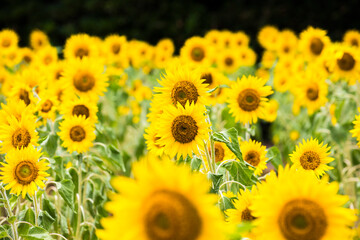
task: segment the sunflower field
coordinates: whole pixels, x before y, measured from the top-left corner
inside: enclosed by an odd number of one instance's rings
[[[9,240],[72,239],[96,240],[238,240],[242,239],[277,240],[317,240],[360,239],[359,215],[360,199],[360,32],[356,30],[345,31],[342,42],[332,42],[324,29],[309,27],[298,34],[288,29],[265,26],[259,32],[256,40],[264,49],[259,55],[249,46],[250,38],[245,32],[210,30],[203,36],[190,37],[177,52],[172,39],[160,39],[156,45],[114,34],[103,39],[83,33],[69,36],[64,46],[51,46],[51,39],[43,32],[35,29],[30,36],[29,47],[20,47],[18,34],[10,29],[0,30],[0,239]]]

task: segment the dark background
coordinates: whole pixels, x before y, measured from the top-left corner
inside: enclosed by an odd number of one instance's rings
[[[277,26],[281,29],[288,28],[292,29],[298,33],[310,25],[327,29],[332,40],[341,40],[343,33],[348,29],[360,29],[360,5],[358,0],[342,1],[336,1],[330,0],[326,1],[306,0],[300,1],[274,0],[254,1],[249,0],[231,1],[209,0],[197,1],[183,0],[179,1],[173,0],[162,1],[152,0],[79,0],[63,0],[59,1],[41,0],[0,0],[0,28],[12,28],[21,36],[20,46],[28,45],[29,33],[35,28],[45,31],[49,36],[53,45],[63,45],[67,37],[75,33],[82,32],[103,37],[111,33],[125,34],[130,39],[134,38],[147,41],[154,45],[159,39],[166,37],[172,38],[178,48],[184,43],[185,39],[195,35],[204,35],[209,29],[226,29],[234,31],[243,30],[251,37],[251,46],[259,51],[259,47],[255,40],[258,31],[263,25],[270,24]]]

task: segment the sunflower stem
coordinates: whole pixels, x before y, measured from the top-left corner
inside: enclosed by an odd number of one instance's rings
[[[250,140],[250,125],[247,121],[247,124],[246,122],[244,126],[245,128],[245,140],[248,141]]]
[[[12,212],[10,203],[6,193],[6,191],[3,187],[2,184],[0,184],[1,194],[5,200],[5,204],[4,208],[5,208],[8,214],[8,217],[10,217],[14,216],[13,212]],[[14,240],[18,240],[19,239],[17,230],[15,221],[12,224],[11,222],[11,227],[14,238]]]
[[[37,194],[36,190],[33,197],[34,208],[35,212],[35,226],[38,226],[38,222],[39,212],[37,201],[37,197],[36,194],[37,196],[36,192]]]
[[[81,201],[82,193],[82,162],[83,156],[81,152],[78,156],[78,166],[79,170],[78,179],[78,195],[77,200],[78,200],[77,219],[77,223],[76,234],[75,239],[76,239],[80,240],[81,238],[80,234],[81,214],[81,209],[82,199]]]

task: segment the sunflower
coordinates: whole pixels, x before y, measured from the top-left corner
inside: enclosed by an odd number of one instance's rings
[[[8,116],[7,119],[8,125],[0,125],[0,138],[2,142],[0,143],[1,149],[1,153],[7,153],[14,149],[18,149],[30,147],[33,145],[38,145],[37,140],[38,142],[38,135],[35,129],[36,125],[32,114],[27,114],[29,115],[24,115],[23,114],[19,122],[14,116]]]
[[[240,147],[243,157],[244,161],[250,165],[255,169],[254,173],[257,177],[258,176],[262,174],[263,170],[267,168],[266,161],[269,159],[265,156],[266,154],[266,147],[262,146],[261,142],[258,142],[250,139],[249,141],[244,141],[240,142]]]
[[[59,127],[60,131],[58,134],[63,142],[62,145],[64,147],[71,153],[75,151],[78,153],[83,153],[89,150],[89,149],[93,144],[92,142],[94,141],[96,136],[95,133],[94,124],[88,119],[83,115],[73,116],[67,118],[62,122],[61,122]]]
[[[264,120],[269,121],[267,122],[272,122],[276,120],[277,116],[277,112],[279,107],[279,103],[274,99],[271,99],[269,102],[269,103],[265,109]]]
[[[356,137],[358,142],[357,144],[360,148],[360,115],[356,115],[355,117],[355,121],[353,121],[354,127],[354,129],[350,130],[350,133],[352,133],[352,137]],[[359,113],[360,112],[360,108],[358,108]]]
[[[268,50],[276,50],[278,41],[280,36],[280,32],[279,31],[276,27],[272,26],[265,26],[259,31],[258,36],[258,41],[262,47],[263,47]]]
[[[45,46],[46,46],[50,45],[50,43],[47,35],[42,31],[38,30],[35,30],[31,32],[30,37],[30,43],[31,47],[35,50],[38,50]]]
[[[201,73],[200,79],[205,79],[204,84],[208,84],[208,89],[211,90],[217,87],[217,89],[209,94],[206,101],[208,105],[222,104],[226,101],[225,86],[226,85],[230,85],[230,80],[222,73],[216,68],[209,67],[206,67],[198,69]]]
[[[248,123],[256,123],[258,118],[258,117],[262,118],[264,113],[268,98],[265,98],[273,92],[270,86],[264,86],[266,82],[262,79],[252,76],[244,76],[233,83],[229,91],[228,96],[229,96],[228,100],[230,111],[235,117],[235,120],[245,124]]]
[[[31,106],[27,106],[23,101],[16,99],[7,98],[7,104],[1,103],[0,118],[0,123],[10,125],[10,122],[8,122],[9,116],[11,119],[11,116],[15,117],[17,121],[19,121],[20,122],[24,115],[25,116],[33,117],[33,122],[37,121],[36,120],[35,116],[33,114],[33,110],[34,110]]]
[[[231,48],[248,47],[249,42],[250,40],[249,36],[244,33],[245,32],[240,31],[239,32],[233,33],[232,38],[230,45]]]
[[[205,113],[205,108],[201,105],[190,104],[187,102],[184,107],[179,103],[177,107],[171,105],[164,108],[164,112],[158,120],[158,138],[159,136],[158,145],[164,145],[164,151],[173,158],[177,153],[177,157],[181,156],[186,157],[187,155],[191,156],[193,152],[198,154],[198,146],[203,149],[203,140],[208,138],[209,125],[206,121],[204,113]]]
[[[46,91],[39,95],[40,99],[40,100],[37,104],[37,110],[39,114],[44,120],[49,119],[53,121],[55,120],[56,115],[56,111],[58,107],[59,103],[56,96],[52,95],[50,91]]]
[[[220,49],[226,49],[230,47],[233,39],[233,33],[231,31],[225,30],[220,32],[221,36],[219,44],[220,42]]]
[[[72,59],[77,58],[81,59],[85,57],[91,58],[95,58],[99,56],[99,50],[98,46],[93,38],[86,34],[76,34],[67,39],[66,42],[64,50],[63,49],[65,59]]]
[[[41,67],[46,67],[51,65],[57,62],[58,58],[58,53],[56,48],[51,46],[45,46],[47,47],[43,47],[37,51],[34,60],[34,64],[36,64]]]
[[[299,49],[307,60],[312,60],[320,56],[323,52],[323,50],[327,48],[331,43],[330,39],[327,35],[326,31],[321,29],[310,27],[309,28],[302,32],[300,35]]]
[[[154,47],[147,43],[142,41],[133,40],[129,42],[129,47],[128,45],[129,52],[128,52],[130,60],[132,66],[136,68],[143,68],[143,71],[146,71],[146,67],[149,67],[154,55]],[[150,70],[150,68],[147,69]]]
[[[327,145],[323,145],[323,143],[319,143],[317,139],[310,138],[312,139],[305,141],[303,138],[303,142],[296,146],[296,150],[290,155],[290,159],[293,163],[293,167],[297,169],[302,170],[314,172],[317,176],[321,176],[327,171],[333,169],[331,166],[326,165],[334,160],[334,158],[329,157],[330,152],[330,147],[327,147]]]
[[[61,78],[63,74],[64,69],[66,65],[64,61],[59,61],[55,62],[50,66],[42,69],[43,74],[47,76],[48,77],[46,77],[49,84],[49,85],[51,85],[55,82],[59,81]]]
[[[82,59],[75,59],[68,61],[65,67],[63,72],[63,76],[61,79],[63,85],[66,90],[64,94],[72,96],[74,93],[81,97],[87,97],[91,99],[96,99],[106,91],[107,84],[107,77],[104,73],[104,66],[95,59],[84,58]]]
[[[280,34],[278,43],[277,48],[277,53],[280,57],[280,58],[285,55],[285,56],[289,55],[293,55],[296,53],[297,49],[298,39],[294,32],[290,30],[283,30]]]
[[[217,30],[211,30],[207,32],[204,37],[206,39],[216,48],[220,46],[219,45],[221,40],[221,32]]]
[[[266,182],[260,185],[258,195],[254,200],[251,208],[253,216],[258,219],[254,219],[256,239],[263,240],[307,239],[316,240],[324,239],[328,240],[347,239],[351,232],[350,226],[355,222],[356,218],[355,211],[342,207],[348,200],[347,196],[338,195],[338,182],[329,183],[317,180],[313,175],[306,172],[296,171],[288,166],[284,169],[280,166],[278,176],[273,172],[266,178]]]
[[[289,136],[292,141],[297,141],[299,139],[300,135],[299,131],[295,130],[293,130],[290,132],[290,136]]]
[[[215,163],[220,163],[224,161],[233,159],[237,158],[235,156],[226,145],[225,143],[219,142],[215,142],[214,145],[215,159]],[[208,150],[211,157],[211,148],[209,144],[208,146]]]
[[[154,240],[160,239],[165,240],[181,239],[194,240],[217,239],[221,240],[224,239],[224,224],[219,210],[215,205],[217,199],[216,195],[209,194],[209,190],[210,184],[204,175],[197,173],[191,172],[187,166],[183,165],[176,165],[170,161],[160,161],[155,158],[151,158],[147,161],[143,161],[133,164],[134,179],[122,177],[118,177],[113,180],[112,184],[119,194],[112,194],[111,201],[104,206],[112,215],[101,220],[101,224],[105,228],[96,232],[98,237],[103,240],[120,238],[125,239]]]
[[[357,30],[350,30],[345,33],[343,38],[343,42],[351,46],[358,47],[360,47],[360,32]]]
[[[22,100],[27,106],[35,102],[35,99],[31,88],[26,84],[22,82],[15,82],[13,86],[11,88],[10,92],[8,93],[11,98],[13,99]]]
[[[11,151],[6,156],[5,161],[8,163],[0,163],[1,167],[0,168],[0,182],[7,184],[4,189],[9,190],[10,188],[10,193],[18,195],[21,193],[24,199],[27,193],[32,197],[39,186],[42,190],[46,185],[42,182],[50,175],[45,171],[50,168],[45,160],[39,160],[41,156],[41,152],[32,147],[23,149]]]
[[[277,56],[275,52],[273,51],[265,50],[263,53],[261,60],[261,63],[262,67],[267,68],[269,69],[273,67],[277,58]]]
[[[115,34],[113,35],[107,36],[104,41],[104,49],[106,53],[111,60],[115,58],[120,56],[126,52],[127,42],[126,36],[120,36]]]
[[[184,45],[180,50],[180,58],[184,60],[186,62],[188,61],[192,63],[197,64],[210,65],[213,53],[212,47],[208,41],[207,39],[198,37],[194,37],[187,39]]]
[[[323,77],[316,72],[308,70],[305,74],[299,75],[298,77],[302,82],[299,83],[294,90],[296,101],[303,106],[307,107],[308,114],[311,115],[316,111],[320,109],[320,107],[324,106],[328,100],[327,101],[328,86]]]
[[[172,40],[168,38],[164,38],[166,39],[162,39],[157,43],[156,48],[157,50],[162,52],[164,55],[165,56],[169,57],[173,55],[175,48],[174,44]]]
[[[68,98],[64,99],[64,100],[60,107],[60,114],[63,114],[65,119],[72,116],[85,116],[86,119],[89,119],[90,122],[95,123],[97,122],[97,116],[98,108],[96,102],[89,99],[85,97],[79,97],[79,98],[75,96],[76,97]]]
[[[233,50],[235,49],[227,49],[222,51],[217,55],[216,62],[219,69],[229,74],[233,73],[237,70],[240,65],[239,57],[238,56],[236,51]]]
[[[18,48],[12,48],[5,52],[4,65],[5,65],[11,68],[12,68],[16,67],[14,66],[20,63],[22,59],[21,50],[20,52]]]
[[[20,50],[21,54],[21,58],[24,63],[29,65],[30,64],[33,62],[34,58],[34,53],[30,48],[24,47],[26,48],[21,48]]]
[[[0,50],[1,54],[3,54],[15,49],[17,49],[18,45],[19,38],[17,34],[17,33],[12,30],[8,29],[3,29],[5,30],[0,31]]]
[[[158,156],[162,156],[164,152],[164,145],[158,143],[158,140],[160,140],[160,138],[158,134],[158,130],[156,125],[157,124],[153,123],[145,130],[144,138],[145,138],[148,151],[153,154]]]
[[[208,90],[207,85],[203,83],[205,79],[201,79],[201,72],[197,70],[193,70],[187,65],[176,65],[169,67],[166,71],[165,76],[163,76],[159,82],[162,87],[155,87],[153,91],[160,93],[158,97],[164,106],[169,105],[177,106],[177,103],[180,103],[183,107],[188,102],[197,104],[202,105],[206,104],[205,100],[208,95],[207,90]]]

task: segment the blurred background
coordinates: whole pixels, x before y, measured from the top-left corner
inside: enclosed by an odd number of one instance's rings
[[[299,1],[277,0],[251,1],[247,0],[231,1],[206,0],[200,1],[183,0],[179,1],[137,0],[62,0],[58,1],[38,0],[1,0],[0,15],[0,28],[13,28],[20,36],[20,46],[28,45],[30,32],[36,28],[45,31],[49,36],[53,45],[64,45],[66,38],[75,33],[84,32],[102,37],[112,33],[124,34],[130,39],[136,38],[154,44],[159,40],[166,37],[172,38],[178,50],[187,38],[196,35],[204,35],[209,29],[229,30],[233,31],[242,30],[251,37],[250,45],[256,52],[260,52],[260,47],[256,41],[257,32],[265,25],[270,24],[277,26],[281,30],[288,27],[298,33],[310,25],[322,28],[327,30],[332,40],[341,40],[344,32],[348,29],[360,29],[360,19],[359,15],[360,1],[356,0],[344,1],[337,1],[333,0],[323,1],[305,0]]]

